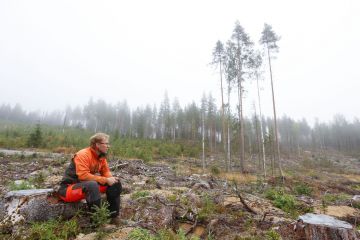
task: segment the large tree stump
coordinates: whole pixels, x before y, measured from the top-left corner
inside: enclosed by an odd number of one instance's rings
[[[22,222],[46,221],[47,220],[56,218],[60,216],[68,218],[74,215],[84,204],[80,202],[78,203],[68,203],[60,202],[57,197],[53,195],[53,189],[32,189],[28,190],[10,191],[0,203],[0,228],[13,226]]]
[[[320,214],[315,214],[309,213],[302,216],[300,216],[298,221],[295,227],[296,231],[300,231],[303,238],[301,239],[312,240],[353,240],[360,239],[356,235],[355,230],[352,225],[344,221],[341,221],[331,216]]]

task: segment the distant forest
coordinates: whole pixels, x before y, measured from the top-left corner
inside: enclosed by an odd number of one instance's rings
[[[207,153],[223,152],[222,141],[221,110],[215,105],[215,100],[211,95],[203,96],[201,104],[192,103],[182,107],[176,99],[171,102],[166,94],[159,107],[149,105],[131,110],[126,101],[111,105],[103,100],[90,99],[86,106],[73,108],[69,107],[64,111],[55,111],[50,113],[28,112],[23,109],[19,103],[14,106],[7,104],[0,105],[0,121],[5,122],[48,125],[69,128],[85,129],[91,132],[101,131],[124,138],[153,139],[171,141],[189,141],[201,145],[203,135]],[[360,147],[360,122],[357,118],[351,122],[347,121],[343,115],[336,115],[330,123],[316,122],[312,128],[305,119],[297,121],[285,116],[278,119],[279,139],[282,153],[292,155],[304,150],[318,150],[333,149],[350,154],[358,154]],[[258,142],[261,123],[266,148],[269,152],[273,143],[273,119],[268,117],[260,119],[254,114],[251,118],[244,117],[245,153],[254,153],[259,151],[260,147]],[[238,153],[239,135],[238,114],[233,114],[230,121],[231,125],[230,136],[232,148],[231,152]]]

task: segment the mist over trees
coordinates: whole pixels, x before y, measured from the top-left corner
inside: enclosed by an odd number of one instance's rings
[[[103,100],[90,100],[85,106],[67,107],[65,111],[56,111],[49,113],[27,112],[18,103],[14,106],[7,104],[0,105],[0,119],[4,129],[9,122],[33,124],[41,124],[86,129],[94,132],[101,131],[124,138],[155,139],[160,139],[168,141],[191,141],[199,145],[202,141],[202,130],[204,133],[205,153],[210,154],[224,152],[223,142],[228,140],[221,137],[222,133],[222,110],[215,103],[215,99],[212,94],[204,95],[200,104],[193,102],[182,107],[176,99],[170,101],[169,97],[165,95],[160,107],[148,105],[131,109],[125,101],[114,104],[107,103]],[[311,127],[305,119],[295,120],[287,116],[278,119],[279,139],[281,151],[285,154],[297,155],[306,150],[315,150],[322,151],[333,149],[351,154],[358,154],[360,147],[360,123],[359,118],[349,122],[343,115],[335,115],[333,120],[326,123],[317,121]],[[261,124],[265,143],[266,155],[271,158],[273,153],[272,148],[274,143],[273,132],[273,119],[269,117],[263,117],[260,122],[258,117],[253,114],[250,118],[244,117],[244,148],[247,158],[262,151],[261,146],[257,142],[257,132],[260,128],[257,124]],[[238,156],[240,138],[237,114],[229,114],[229,125],[232,149],[231,154]]]

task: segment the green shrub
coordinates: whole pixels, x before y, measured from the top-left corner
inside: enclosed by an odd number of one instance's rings
[[[216,166],[211,166],[210,170],[211,174],[212,174],[216,176],[220,174],[220,169]]]
[[[273,188],[268,189],[265,193],[265,197],[270,200],[274,200],[275,199],[277,195],[282,194],[282,190],[280,189],[277,190]]]
[[[40,187],[45,181],[46,176],[45,175],[43,171],[40,171],[39,173],[34,176],[30,178],[30,182],[32,182],[36,187]]]
[[[294,190],[297,195],[305,195],[310,196],[312,193],[313,189],[307,185],[305,184],[300,184],[295,186]]]
[[[209,216],[215,212],[215,205],[211,198],[206,194],[202,197],[202,205],[200,210],[198,214],[198,218],[200,221],[204,220],[209,217]]]
[[[58,226],[58,224],[56,220],[51,220],[46,222],[40,223],[34,223],[31,228],[31,237],[32,239],[45,240],[55,240],[60,239],[56,236],[55,231]]]
[[[173,194],[168,196],[168,200],[171,202],[176,202],[177,198],[177,195]]]
[[[34,223],[31,225],[30,232],[30,239],[39,240],[62,240],[73,239],[79,232],[79,227],[75,218],[64,222],[59,219],[60,220],[53,220],[55,219],[40,223]]]
[[[38,123],[35,128],[33,132],[30,135],[28,139],[27,145],[30,147],[34,147],[37,148],[41,146],[42,146],[43,138],[42,130],[40,124]]]
[[[184,230],[180,228],[181,229],[178,229],[176,236],[176,238],[174,239],[181,240],[186,240],[187,239],[185,234]]]
[[[133,200],[146,197],[150,195],[150,192],[146,191],[139,191],[137,192],[136,192],[131,195],[131,199],[135,199]]]
[[[274,206],[275,206],[289,213],[293,212],[296,208],[296,203],[294,197],[291,195],[285,194],[283,195],[278,195],[273,201]]]
[[[79,227],[76,219],[72,219],[68,221],[65,221],[62,228],[60,232],[60,237],[62,237],[62,239],[68,239],[75,236],[79,233]]]
[[[160,229],[156,235],[156,239],[167,240],[171,240],[175,239],[175,235],[176,235],[172,230],[166,229]]]
[[[344,201],[350,198],[348,195],[344,194],[324,194],[322,197],[322,201],[323,201],[325,205],[334,204],[338,203],[339,202]]]
[[[151,233],[147,230],[142,228],[134,228],[129,234],[127,238],[129,240],[156,240],[156,238],[150,234]]]
[[[355,190],[360,191],[360,185],[356,184],[358,185],[351,185],[351,188]],[[0,152],[0,154],[1,154],[1,153]]]
[[[199,240],[199,238],[195,236],[186,237],[186,235],[183,229],[179,228],[176,233],[173,231],[169,229],[163,229],[159,230],[157,234],[154,236],[150,236],[154,238],[149,238],[152,240],[188,240],[186,239],[193,240]],[[208,240],[211,240],[211,238],[208,238]]]
[[[266,199],[267,198],[271,200],[272,200],[273,205],[292,215],[294,218],[297,214],[297,203],[294,197],[291,195],[284,193],[283,189],[270,189],[265,192]]]
[[[247,231],[251,229],[254,225],[254,220],[251,218],[247,219],[244,223],[244,226]]]
[[[95,205],[93,207],[93,212],[91,212],[91,216],[90,217],[92,224],[93,227],[98,229],[103,227],[105,224],[109,223],[110,219],[110,214],[111,214],[108,208],[109,206],[109,204],[105,201],[103,201],[99,207]]]
[[[265,237],[266,235],[266,240],[280,240],[282,239],[280,234],[278,233],[274,230],[270,230],[266,232]]]

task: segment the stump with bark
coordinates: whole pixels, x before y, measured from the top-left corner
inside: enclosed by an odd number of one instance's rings
[[[84,204],[80,202],[78,203],[65,203],[60,201],[54,194],[53,189],[32,189],[28,190],[10,191],[0,203],[0,228],[3,229],[4,227],[9,228],[9,226],[13,226],[23,222],[27,223],[37,221],[44,221],[60,217],[69,218],[75,214]]]
[[[300,231],[301,239],[312,240],[354,240],[359,239],[357,235],[355,230],[352,225],[344,221],[341,221],[331,216],[320,214],[313,214],[310,213],[300,216],[298,221],[294,227],[294,229],[298,232],[297,234],[298,236]]]

